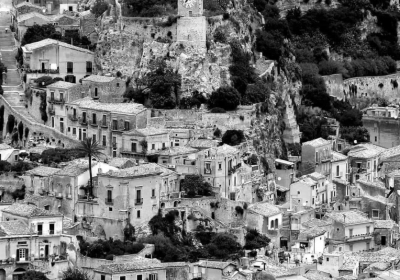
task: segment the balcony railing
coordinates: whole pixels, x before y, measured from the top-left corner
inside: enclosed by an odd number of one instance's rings
[[[113,205],[113,199],[107,198],[105,198],[105,204],[108,205]]]
[[[53,99],[55,98],[51,99],[50,98],[49,103],[58,104],[64,104],[65,102],[66,101],[62,98],[63,99]]]
[[[108,123],[103,121],[100,123],[100,126],[103,128],[108,128]]]
[[[56,232],[53,230],[49,230],[49,234],[52,235]]]
[[[350,236],[346,236],[345,239],[345,241],[349,242],[354,241],[365,240],[373,238],[372,233],[366,233],[364,234],[359,234]]]
[[[68,114],[68,116],[69,120],[74,121],[78,121],[78,117],[76,115],[72,114]]]
[[[89,123],[91,126],[96,127],[98,126],[98,122],[96,121],[90,120]]]
[[[206,174],[211,174],[211,169],[205,169],[204,172]]]
[[[143,198],[139,198],[135,200],[135,205],[142,205],[143,203]]]
[[[38,236],[39,235],[43,235],[43,231],[37,231]]]
[[[78,117],[79,124],[85,126],[89,125],[88,124],[87,119],[79,118]]]
[[[27,74],[31,73],[48,74],[59,74],[59,69],[56,70],[46,69],[41,70],[43,69],[36,70],[30,69],[25,69],[25,71]]]

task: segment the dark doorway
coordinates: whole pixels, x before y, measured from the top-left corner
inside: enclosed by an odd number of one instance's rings
[[[283,248],[287,249],[288,247],[288,239],[285,237],[281,237],[280,242],[280,248]]]
[[[49,254],[49,245],[45,245],[44,250],[45,248],[45,258],[48,258]]]
[[[42,62],[42,70],[44,73],[45,69],[45,64],[46,63]]]
[[[386,236],[381,236],[381,244],[382,246],[386,246],[386,241],[387,243],[386,239]]]

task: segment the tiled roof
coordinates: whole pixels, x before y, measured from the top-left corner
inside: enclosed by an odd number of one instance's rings
[[[316,172],[314,172],[308,175],[308,176],[315,180],[319,180],[327,178],[326,177],[320,173]]]
[[[94,270],[97,271],[113,274],[116,273],[122,273],[130,271],[156,270],[164,268],[175,267],[183,267],[188,265],[184,262],[180,262],[162,263],[156,259],[148,259],[139,257],[130,262],[120,263],[114,263],[102,265]]]
[[[9,145],[4,143],[1,143],[0,146],[0,150],[5,150],[12,149],[14,148]]]
[[[385,184],[383,182],[377,181],[369,181],[361,179],[357,180],[356,182],[362,185],[371,186],[369,187],[374,187],[382,189],[386,189]],[[361,188],[363,187],[361,186],[360,186]]]
[[[34,17],[37,17],[49,22],[51,21],[50,18],[45,15],[42,14],[37,12],[32,12],[24,14],[18,16],[17,19],[18,23],[20,23],[26,20],[30,19]]]
[[[308,177],[304,176],[300,178],[299,179],[298,181],[293,183],[294,184],[298,185],[302,185],[306,187],[308,187],[316,185],[317,183],[316,181]]]
[[[396,156],[400,155],[400,145],[388,149],[382,152],[380,156],[380,160],[385,160],[394,156]]]
[[[309,228],[318,227],[322,227],[327,226],[332,224],[332,222],[331,221],[323,220],[314,218],[312,219],[307,221],[301,224],[305,227]]]
[[[366,159],[376,157],[386,150],[387,149],[382,147],[367,143],[365,144],[360,144],[353,147],[348,153],[349,157]]]
[[[93,110],[104,111],[123,114],[137,114],[146,110],[146,109],[142,104],[136,103],[104,103],[97,101],[96,101],[89,97],[84,97],[86,98],[76,100],[71,103],[73,105],[78,105],[80,108]]]
[[[304,145],[302,146],[307,145],[315,147],[318,147],[326,145],[330,145],[331,143],[331,142],[320,137],[320,138],[315,139],[307,142],[305,142],[301,145]]]
[[[112,81],[116,79],[115,77],[111,77],[98,75],[91,75],[87,77],[81,80],[83,81],[87,81],[94,82],[107,83]]]
[[[78,159],[68,162],[66,166],[54,174],[54,175],[61,176],[76,176],[81,174],[85,172],[89,169],[89,163],[87,159]],[[96,167],[97,162],[96,161],[92,161],[92,169],[95,165]]]
[[[327,276],[322,272],[315,270],[309,270],[306,274],[302,275],[306,278],[310,280],[331,280],[333,279]]]
[[[394,204],[387,202],[387,200],[384,196],[380,195],[376,195],[372,196],[366,193],[364,193],[360,196],[365,198],[367,199],[379,202],[383,204],[387,204],[387,206],[391,206]]]
[[[305,229],[300,232],[298,239],[301,240],[308,240],[316,237],[319,236],[323,235],[326,231],[325,229],[318,227],[314,227],[306,229]]]
[[[18,220],[14,220],[12,221],[1,221],[0,224],[0,236],[12,236],[29,235],[35,233],[23,222]]]
[[[290,270],[284,265],[279,264],[270,258],[265,256],[259,256],[261,255],[257,256],[256,262],[261,262],[266,265],[265,266],[265,271],[280,279],[282,277],[295,275],[296,273],[292,270]]]
[[[52,45],[56,45],[72,49],[79,51],[84,52],[91,54],[93,54],[94,53],[86,49],[82,48],[76,46],[52,39],[45,39],[40,41],[25,45],[26,46],[22,47],[29,51],[31,51]]]
[[[40,203],[42,201],[49,201],[49,196],[43,196],[32,194],[30,194],[26,193],[24,199],[20,202],[24,204],[28,204],[32,203],[36,205],[36,203]],[[54,197],[51,198],[55,199]]]
[[[31,175],[45,177],[50,176],[59,171],[61,170],[59,168],[55,168],[44,166],[39,166],[26,172],[27,175]]]
[[[63,81],[58,81],[56,82],[51,84],[46,87],[49,88],[53,88],[68,89],[73,87],[77,85],[77,84],[72,83]]]
[[[148,128],[139,129],[135,129],[125,133],[125,135],[135,135],[148,136],[164,134],[168,134],[168,131],[164,129],[160,129],[151,127],[146,127]]]
[[[327,217],[340,223],[344,223],[347,225],[354,224],[358,224],[370,222],[372,223],[373,221],[365,216],[364,213],[352,210],[353,211],[334,211],[327,213],[326,213],[325,217]]]
[[[343,264],[340,268],[339,266],[339,270],[354,270],[355,267],[359,261],[360,258],[358,254],[356,253],[351,252],[347,252],[343,254]]]
[[[374,220],[374,228],[377,229],[392,229],[394,227],[398,227],[398,225],[392,220]]]
[[[203,267],[218,269],[223,269],[230,265],[234,265],[234,264],[230,262],[212,261],[200,261],[198,264],[198,266]]]
[[[281,213],[281,210],[277,207],[267,202],[261,202],[253,204],[248,208],[248,210],[266,217],[268,217]]]
[[[205,139],[196,139],[191,141],[187,144],[187,145],[194,148],[209,148],[218,146],[218,142],[217,140]]]
[[[378,263],[373,263],[369,265],[369,266],[364,269],[364,274],[365,272],[376,271],[384,271],[391,267],[393,265],[389,262],[376,262]]]
[[[50,216],[62,216],[62,214],[50,212],[51,211],[46,210],[30,204],[14,203],[14,204],[4,209],[2,209],[3,212],[12,214],[16,215],[31,218],[29,217]]]
[[[114,157],[116,158],[112,158],[108,163],[111,167],[112,166],[119,168],[123,167],[124,165],[128,163],[133,163],[131,164],[136,165],[136,163],[134,159],[130,158],[120,158]]]
[[[73,20],[75,22],[72,24],[69,23],[66,25],[71,26],[79,26],[79,18],[75,17],[65,14],[57,14],[59,15],[54,15],[50,17],[51,21],[56,22],[60,21],[60,19],[65,18],[65,17]]]
[[[203,151],[206,153],[208,151],[210,151],[210,154],[213,155],[229,155],[234,154],[239,152],[240,151],[236,148],[232,146],[225,144],[221,145],[223,146],[214,147]]]
[[[165,172],[169,172],[173,173],[173,171],[172,171],[154,163],[147,163],[149,164],[145,164],[124,169],[113,171],[109,171],[103,175],[106,175],[104,176],[118,177],[123,178],[130,177],[149,176],[158,175],[165,176],[162,174],[168,174]]]
[[[39,154],[41,155],[44,151],[49,149],[49,147],[41,146],[35,146],[37,147],[32,147],[28,149],[28,152],[32,153]]]
[[[37,5],[30,2],[24,2],[26,1],[22,2],[16,5],[15,7],[18,8],[25,6],[28,6],[37,8],[41,10],[43,9],[43,8]]]
[[[348,159],[348,157],[347,156],[337,152],[333,151],[332,152],[332,157],[333,155],[332,162],[343,161]]]
[[[168,148],[159,152],[159,155],[166,156],[172,156],[181,155],[190,154],[198,152],[198,150],[194,148],[185,146],[176,146],[178,147],[174,147]]]
[[[378,251],[370,252],[364,252],[360,253],[360,261],[365,262],[373,263],[382,262],[391,262],[393,258],[397,261],[399,261],[400,259],[400,250],[390,247],[386,247],[383,249]]]

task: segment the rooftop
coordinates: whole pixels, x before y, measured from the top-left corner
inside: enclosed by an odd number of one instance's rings
[[[63,176],[76,176],[81,174],[85,172],[89,169],[89,161],[86,159],[75,159],[75,160],[68,162],[66,166],[54,174],[54,175]],[[92,161],[92,169],[95,165],[96,167],[97,162],[96,161]]]
[[[392,229],[394,227],[398,227],[398,226],[394,221],[389,219],[390,220],[374,220],[374,228],[377,229]]]
[[[344,223],[345,225],[358,224],[366,223],[370,222],[372,223],[373,221],[365,216],[364,213],[357,211],[351,210],[353,211],[334,211],[326,213],[325,217],[329,218],[336,221],[340,223]]]
[[[223,269],[230,265],[234,265],[234,264],[230,262],[212,261],[199,261],[198,266],[203,267],[218,269]]]
[[[166,134],[168,134],[168,131],[164,129],[160,129],[152,127],[146,127],[148,128],[139,129],[135,129],[125,133],[125,135],[133,135],[148,136]]]
[[[77,85],[77,84],[72,83],[63,81],[58,81],[56,82],[51,84],[46,87],[49,88],[53,88],[68,89],[73,87]]]
[[[136,163],[134,159],[130,158],[126,158],[120,157],[122,158],[114,157],[116,158],[112,158],[108,163],[109,165],[117,168],[121,168],[123,167],[127,164],[131,164],[136,165]]]
[[[82,48],[76,46],[52,39],[45,39],[40,41],[25,45],[24,47],[23,45],[23,49],[26,49],[27,51],[31,51],[52,45],[56,45],[72,49],[79,51],[86,52],[90,54],[92,54],[94,53],[86,49]]]
[[[218,142],[217,140],[205,139],[197,139],[190,141],[187,145],[194,148],[209,148],[216,147],[218,146]]]
[[[61,170],[59,168],[55,168],[44,166],[39,166],[26,172],[25,174],[30,175],[36,176],[47,177],[52,175]]]
[[[176,146],[178,147],[173,147],[160,151],[159,155],[166,156],[172,156],[181,155],[190,154],[198,152],[198,150],[194,148],[186,146]]]
[[[136,103],[102,103],[98,101],[93,100],[91,97],[85,97],[85,98],[74,101],[70,104],[75,105],[76,105],[82,108],[93,110],[103,111],[122,114],[137,114],[141,112],[146,110],[146,109],[142,104]]]
[[[340,268],[339,266],[339,270],[354,270],[355,266],[358,264],[359,260],[359,256],[357,253],[349,252],[345,252],[343,255],[343,264]]]
[[[369,181],[362,179],[360,179],[356,181],[360,186],[362,189],[362,185],[366,185],[367,186],[373,187],[381,189],[386,189],[385,184],[383,182],[377,181]]]
[[[59,213],[54,213],[31,204],[14,203],[14,204],[4,209],[2,209],[3,212],[29,218],[34,217],[47,216],[45,217],[52,216],[56,217],[58,216],[62,217],[63,215]]]
[[[43,19],[45,21],[46,21],[50,22],[50,18],[45,15],[42,14],[37,12],[30,12],[18,16],[17,19],[18,23],[20,23],[26,20],[36,17]]]
[[[105,76],[95,75],[91,75],[87,77],[81,80],[83,81],[87,81],[94,82],[107,83],[112,81],[117,78],[110,76],[112,77]]]
[[[28,235],[33,234],[33,233],[25,223],[21,221],[17,220],[12,220],[14,221],[1,221],[0,224],[0,237],[9,236],[13,236]]]
[[[25,6],[28,6],[37,8],[41,10],[43,9],[43,8],[37,5],[30,2],[24,2],[26,1],[22,2],[16,5],[15,7],[18,8]]]
[[[325,176],[320,173],[316,172],[314,172],[308,175],[308,176],[315,180],[321,180],[326,178]]]
[[[228,145],[226,144],[221,145],[223,146],[213,147],[207,150],[205,150],[205,152],[210,151],[210,154],[213,155],[229,155],[234,154],[239,152],[239,150],[233,146]]]
[[[316,270],[309,270],[306,274],[302,275],[306,278],[310,280],[332,280],[332,278],[328,277],[326,273]]]
[[[381,161],[396,156],[400,155],[400,145],[393,147],[386,150],[381,153],[380,158]]]
[[[367,143],[363,143],[365,144],[360,144],[355,146],[348,152],[348,156],[350,157],[357,158],[366,159],[376,157],[386,150],[387,149],[373,144]]]
[[[300,232],[298,239],[301,240],[307,240],[312,239],[316,237],[320,236],[326,233],[326,230],[322,228],[318,227],[313,227],[311,228],[305,229]]]
[[[174,172],[157,164],[153,163],[147,163],[149,164],[145,164],[124,169],[113,171],[109,171],[106,173],[101,175],[103,175],[113,177],[125,178],[130,177],[137,177],[150,176],[159,175],[163,176],[168,175],[174,173]]]
[[[259,214],[263,216],[268,217],[281,213],[281,210],[277,207],[274,205],[270,204],[267,202],[261,202],[257,203],[254,203],[247,209],[255,213]]]
[[[302,144],[303,146],[308,145],[314,147],[318,147],[326,145],[331,145],[331,142],[320,137],[320,138],[315,139],[307,142],[305,142]]]
[[[1,143],[0,146],[0,150],[3,150],[14,149],[14,148],[7,144],[3,143]]]
[[[332,224],[331,221],[323,220],[314,218],[312,219],[307,221],[301,224],[305,227],[309,228],[318,227],[322,227],[327,226]]]
[[[345,155],[344,154],[333,151],[332,152],[332,162],[343,161],[348,159],[349,158]]]
[[[158,259],[149,259],[138,257],[129,262],[119,263],[114,263],[102,265],[94,270],[97,271],[113,274],[116,273],[122,273],[130,271],[156,270],[171,267],[183,267],[188,265],[184,262],[161,263]]]

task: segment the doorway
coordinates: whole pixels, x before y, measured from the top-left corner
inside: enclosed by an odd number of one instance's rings
[[[285,237],[281,237],[280,240],[280,248],[283,248],[287,249],[288,247],[288,239]]]

